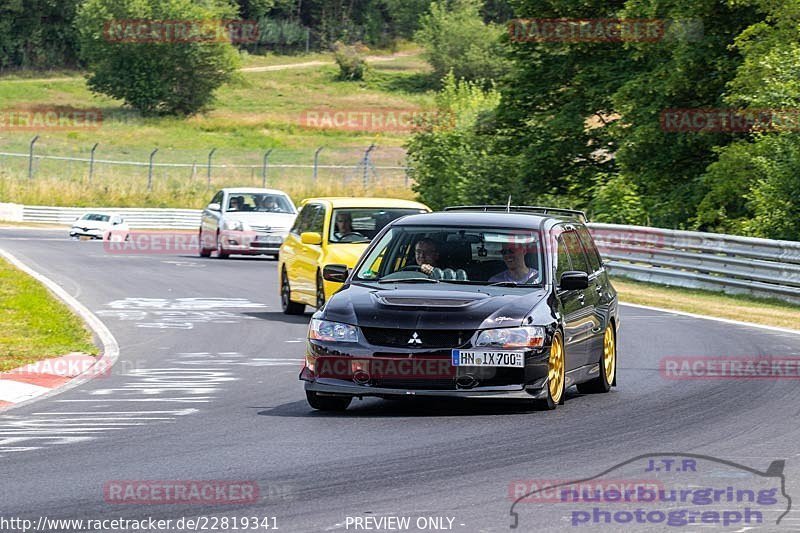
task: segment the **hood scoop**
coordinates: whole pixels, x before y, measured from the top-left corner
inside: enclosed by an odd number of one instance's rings
[[[453,308],[466,307],[483,298],[465,298],[449,297],[451,298],[439,297],[432,298],[424,297],[400,296],[376,296],[382,304],[395,307],[430,307]]]

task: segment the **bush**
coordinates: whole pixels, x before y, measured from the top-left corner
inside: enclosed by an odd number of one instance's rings
[[[444,87],[436,96],[436,114],[434,120],[422,125],[423,129],[412,137],[407,146],[409,163],[412,168],[411,176],[415,182],[413,188],[422,202],[435,209],[450,205],[465,203],[505,203],[509,194],[513,193],[513,162],[510,158],[493,155],[491,137],[482,132],[486,124],[491,123],[494,111],[499,102],[499,94],[494,89],[485,91],[476,83],[456,80],[452,73],[443,79]]]
[[[127,104],[145,114],[164,114],[189,115],[203,109],[210,103],[217,88],[231,79],[238,65],[238,53],[230,42],[177,42],[166,39],[162,42],[127,42],[107,36],[105,30],[114,21],[141,20],[206,21],[231,20],[235,18],[235,9],[223,0],[209,0],[200,4],[187,0],[86,0],[80,7],[76,20],[81,42],[81,51],[89,69],[88,86],[92,91],[123,100]]]
[[[595,189],[594,196],[590,204],[590,219],[595,222],[640,225],[648,225],[647,212],[643,204],[636,185],[633,181],[623,175],[618,174],[609,178],[605,175],[600,175]]]
[[[368,66],[363,55],[364,52],[368,51],[368,48],[359,43],[352,45],[346,45],[338,40],[334,46],[334,56],[340,70],[339,78],[342,80],[355,81],[363,80],[368,70]]]
[[[500,38],[504,31],[503,27],[495,24],[484,24],[480,12],[482,4],[479,0],[437,0],[431,4],[429,10],[420,20],[420,30],[415,33],[415,40],[424,47],[426,59],[431,63],[438,80],[451,72],[458,78],[471,81],[500,79],[509,67]]]

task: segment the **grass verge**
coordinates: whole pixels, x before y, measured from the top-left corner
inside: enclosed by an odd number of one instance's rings
[[[4,260],[0,258],[0,371],[6,371],[47,358],[60,356],[72,352],[82,352],[94,355],[98,354],[98,348],[92,343],[92,336],[79,318],[45,288],[32,278],[12,266]]]
[[[800,307],[774,299],[758,299],[750,296],[730,295],[704,290],[679,288],[635,281],[613,276],[612,282],[617,291],[622,302],[656,307],[764,325],[800,330]]]

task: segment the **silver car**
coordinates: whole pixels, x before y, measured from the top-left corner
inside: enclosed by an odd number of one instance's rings
[[[202,214],[199,237],[201,257],[208,257],[215,251],[218,258],[227,258],[230,254],[253,255],[271,255],[277,258],[279,250],[295,220],[297,213],[297,209],[287,194],[279,190],[258,188],[225,188],[217,192]]]

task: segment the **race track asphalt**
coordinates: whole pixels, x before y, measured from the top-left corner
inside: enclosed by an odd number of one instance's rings
[[[345,414],[324,414],[309,409],[298,377],[309,316],[287,317],[280,312],[276,262],[266,258],[205,259],[185,254],[132,255],[107,253],[102,243],[67,240],[63,232],[2,228],[0,246],[63,287],[102,319],[120,343],[121,355],[113,371],[71,390],[0,415],[0,517],[101,519],[106,518],[275,517],[280,531],[355,531],[354,517],[408,516],[453,518],[451,531],[509,531],[515,481],[587,479],[639,454],[703,454],[765,471],[773,460],[785,460],[785,492],[800,496],[800,393],[797,380],[669,380],[658,371],[661,358],[679,356],[800,356],[800,335],[623,306],[619,341],[618,387],[606,395],[580,395],[572,388],[564,405],[552,412],[535,412],[523,404],[469,402],[356,400]],[[103,488],[121,480],[229,480],[258,484],[260,497],[253,503],[236,505],[132,503],[111,502]],[[520,531],[595,530],[596,524],[570,526],[574,518],[568,504],[517,504]],[[714,530],[713,526],[647,524],[605,525],[606,530]],[[764,531],[800,529],[794,508],[777,526],[774,514],[765,513]],[[701,485],[736,477],[707,469],[686,484]],[[644,479],[649,474],[632,472],[626,479]]]

